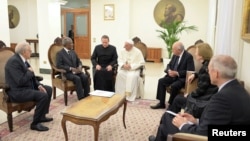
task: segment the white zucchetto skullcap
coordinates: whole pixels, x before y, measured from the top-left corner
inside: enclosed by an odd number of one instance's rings
[[[128,39],[127,38],[126,43],[128,43],[132,45],[135,43],[130,39]]]

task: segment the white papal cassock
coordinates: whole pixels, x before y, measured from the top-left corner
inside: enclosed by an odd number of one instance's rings
[[[142,97],[144,92],[143,81],[141,77],[139,76],[140,72],[139,68],[145,64],[145,62],[141,51],[135,47],[131,47],[133,48],[129,51],[125,50],[125,49],[121,51],[120,55],[118,55],[118,62],[119,66],[117,75],[116,77],[115,90],[117,94],[126,94],[126,99],[129,101],[133,101],[138,97]],[[129,65],[130,63],[131,69],[129,70],[125,70],[121,67],[127,62]]]

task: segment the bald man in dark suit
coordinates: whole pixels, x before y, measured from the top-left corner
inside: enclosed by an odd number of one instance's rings
[[[56,64],[58,68],[66,70],[66,74],[65,75],[67,79],[73,81],[73,82],[76,86],[76,92],[79,100],[80,100],[88,96],[90,91],[90,89],[87,75],[85,75],[82,71],[82,63],[81,61],[74,50],[73,49],[73,44],[74,46],[72,39],[68,37],[66,37],[62,39],[62,44],[64,47],[57,53],[56,58]]]
[[[186,72],[189,71],[194,71],[195,67],[194,68],[194,63],[193,56],[185,50],[184,45],[180,42],[178,41],[173,44],[173,56],[170,61],[165,70],[166,75],[158,80],[157,92],[157,96],[156,97],[159,101],[159,103],[150,107],[153,109],[165,108],[166,88],[167,86],[171,86],[171,89],[169,101],[168,102],[170,106],[178,93],[180,89],[184,87],[185,86],[186,76]]]

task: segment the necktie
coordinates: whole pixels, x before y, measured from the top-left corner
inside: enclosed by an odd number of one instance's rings
[[[70,50],[69,49],[68,54],[70,59],[72,60],[72,55]]]
[[[178,67],[179,57],[178,55],[175,60],[174,69],[175,70],[177,70]]]
[[[35,84],[36,84],[33,76],[31,79],[31,84],[33,89],[35,89]],[[25,60],[25,65],[27,68],[31,67],[29,63],[26,61]]]
[[[28,69],[30,66],[30,64],[26,61],[25,60],[25,65]]]

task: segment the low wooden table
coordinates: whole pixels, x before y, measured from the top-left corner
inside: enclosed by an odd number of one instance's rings
[[[93,96],[89,96],[73,104],[65,109],[62,113],[63,117],[61,123],[66,141],[68,141],[68,138],[66,126],[66,121],[70,121],[76,124],[81,125],[89,125],[93,126],[94,130],[94,137],[95,141],[98,141],[99,127],[102,122],[106,120],[112,115],[116,113],[122,105],[124,105],[123,114],[123,124],[125,129],[126,129],[125,120],[125,116],[127,104],[126,100],[125,95],[120,94],[116,94],[111,97],[112,98],[105,97]]]

